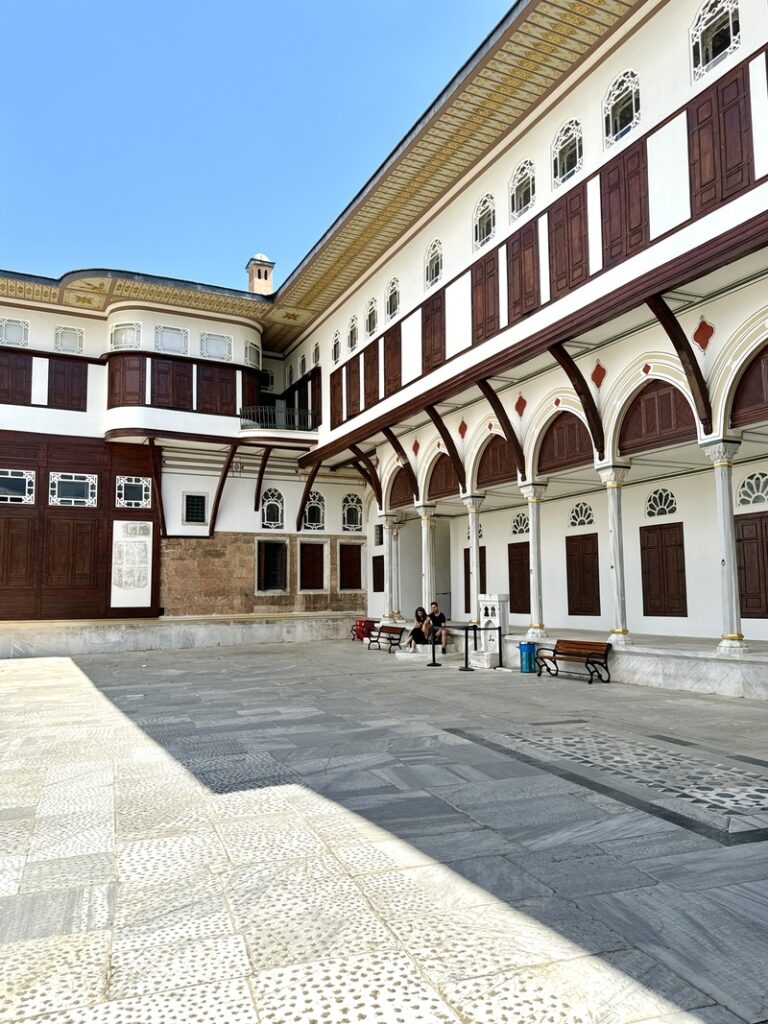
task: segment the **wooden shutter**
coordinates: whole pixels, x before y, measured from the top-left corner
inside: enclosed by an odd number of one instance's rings
[[[86,363],[72,359],[50,358],[49,363],[48,390],[48,407],[78,411],[86,411],[87,405],[87,376],[88,368]]]
[[[731,426],[743,426],[768,420],[768,346],[762,349],[750,362],[740,377],[733,400],[731,411]]]
[[[538,221],[531,221],[510,238],[507,243],[508,295],[509,323],[513,323],[537,309],[540,304],[540,277],[538,247]]]
[[[430,475],[428,487],[428,500],[438,499],[438,498],[458,496],[460,491],[460,484],[456,470],[450,457],[446,454],[442,454],[436,460]]]
[[[757,513],[735,516],[738,578],[741,615],[746,618],[768,618],[768,513]]]
[[[300,547],[300,590],[322,590],[324,581],[324,544],[301,542]]]
[[[330,373],[330,400],[331,428],[334,429],[338,427],[342,424],[344,418],[343,414],[342,367]]]
[[[31,405],[32,376],[32,357],[29,353],[0,350],[0,404]]]
[[[496,484],[517,480],[517,469],[512,448],[505,438],[495,434],[486,445],[480,458],[477,471],[477,487],[486,487]]]
[[[477,261],[471,268],[472,336],[472,344],[478,344],[499,331],[499,294],[498,271],[498,251],[494,250]]]
[[[377,555],[372,557],[372,591],[375,593],[384,593],[384,555]]]
[[[519,614],[530,614],[530,546],[528,541],[509,543],[508,548],[509,592],[509,612]]]
[[[391,487],[388,505],[391,509],[411,506],[414,499],[408,475],[405,469],[401,467],[395,474]]]
[[[287,555],[287,543],[280,541],[258,541],[258,566],[257,589],[261,591],[282,590],[287,589],[287,575],[286,571]]]
[[[556,299],[582,284],[589,277],[587,225],[586,183],[571,190],[549,209],[550,274],[552,299]]]
[[[647,246],[649,241],[649,230],[646,141],[642,140],[626,150],[605,166],[600,174],[603,247],[603,261],[606,269],[637,253]]]
[[[145,405],[146,396],[146,357],[142,355],[132,355],[122,354],[111,357],[108,364],[108,407]]]
[[[422,306],[422,373],[426,374],[440,365],[445,361],[445,322],[444,289],[441,289],[426,300]]]
[[[751,124],[748,67],[742,66],[733,70],[692,101],[687,110],[689,139],[691,202],[693,217],[703,215],[751,186],[754,179],[752,131]]]
[[[566,563],[568,606],[568,615],[600,615],[598,533],[573,535],[566,537]]]
[[[339,590],[362,590],[362,576],[361,557],[362,549],[360,544],[351,544],[339,543]]]
[[[175,409],[186,411],[192,411],[192,376],[193,368],[191,363],[174,360],[153,358],[151,362],[152,382],[152,406]]]
[[[401,384],[401,328],[399,323],[387,331],[384,337],[384,392],[386,398],[400,390]]]
[[[242,369],[242,399],[243,407],[258,407],[260,403],[260,373],[255,370]]]
[[[236,414],[236,395],[235,372],[234,367],[198,364],[197,377],[197,412],[209,414],[228,415],[232,416]]]
[[[313,426],[316,428],[322,424],[322,384],[321,367],[314,368],[310,379],[311,389],[311,402]]]
[[[687,604],[683,530],[682,522],[640,527],[642,588],[643,592],[643,610],[645,616],[687,616]]]
[[[365,409],[369,408],[379,400],[379,344],[378,340],[366,346],[363,352],[364,391]]]
[[[360,414],[360,357],[357,355],[351,358],[346,364],[345,368],[346,376],[346,398],[347,418]]]
[[[575,414],[568,412],[561,412],[553,419],[542,440],[538,458],[538,473],[548,473],[592,464],[594,460],[594,452],[591,437],[585,425]]]
[[[34,618],[38,616],[37,603],[40,564],[39,549],[39,513],[37,509],[28,508],[17,514],[4,507],[0,516],[0,619]]]
[[[697,432],[693,412],[686,398],[675,386],[655,379],[645,386],[635,397],[626,412],[620,429],[619,446],[621,454],[637,453],[697,439]]]

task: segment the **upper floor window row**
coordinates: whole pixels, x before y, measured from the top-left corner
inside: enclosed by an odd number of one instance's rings
[[[698,13],[691,30],[690,37],[693,79],[697,80],[740,46],[739,0],[706,0]]]
[[[190,355],[189,333],[188,329],[163,325],[156,325],[154,331],[154,347],[156,351],[176,355]],[[201,332],[199,336],[199,352],[201,357],[213,360],[231,362],[233,358],[233,336],[212,332]],[[142,325],[138,323],[122,323],[113,325],[110,334],[110,349],[115,350],[142,348]],[[71,328],[57,328],[56,349],[64,351],[78,351],[74,346],[78,333],[80,346],[79,351],[82,351],[82,332]],[[244,363],[259,369],[261,365],[261,348],[256,342],[245,342],[244,355]]]
[[[29,347],[30,322],[24,320],[7,318],[0,318],[0,344],[17,347]],[[82,329],[60,325],[56,325],[54,347],[57,352],[82,353],[84,333]]]

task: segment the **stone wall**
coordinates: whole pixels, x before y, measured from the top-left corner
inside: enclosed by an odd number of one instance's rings
[[[313,536],[312,540],[327,540],[330,584],[328,592],[298,592],[298,536],[288,534],[288,571],[289,589],[286,593],[255,594],[257,536],[251,533],[218,533],[212,538],[164,538],[161,543],[161,605],[166,615],[248,614],[256,612],[286,612],[365,611],[366,595],[364,591],[338,593],[338,539],[349,541],[349,536]]]

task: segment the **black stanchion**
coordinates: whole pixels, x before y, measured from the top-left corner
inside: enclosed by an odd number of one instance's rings
[[[502,627],[497,627],[499,636],[499,668],[503,667],[503,650]]]
[[[464,631],[465,633],[465,649],[464,666],[460,667],[458,671],[467,672],[474,672],[474,669],[470,667],[468,663],[469,647],[469,626],[466,626]],[[475,638],[475,650],[476,648],[476,626],[474,634]]]
[[[434,629],[432,632],[431,648],[432,646],[432,660],[427,663],[427,667],[441,667],[441,663],[436,662],[436,632]]]

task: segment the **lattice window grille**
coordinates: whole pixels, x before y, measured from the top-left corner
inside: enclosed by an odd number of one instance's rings
[[[718,64],[729,54],[738,48],[741,42],[740,33],[739,6],[738,0],[707,0],[699,11],[690,32],[691,52],[694,81],[702,77],[705,73]]]
[[[0,469],[0,503],[9,504],[35,504],[35,472],[17,469]]]
[[[343,498],[342,505],[342,526],[343,532],[362,532],[363,526],[363,508],[362,501],[359,495],[353,494],[348,494]]]
[[[338,331],[334,333],[332,343],[332,357],[334,364],[338,363],[340,358],[341,346],[340,335]]]
[[[284,498],[282,493],[276,488],[267,488],[262,495],[261,508],[261,521],[262,529],[269,529],[276,530],[283,529],[284,525]]]
[[[386,292],[386,314],[387,320],[391,320],[398,314],[400,306],[400,288],[398,278],[393,278],[388,284]]]
[[[201,355],[206,358],[224,361],[232,361],[233,345],[233,337],[216,333],[202,332],[200,335],[200,341]],[[246,345],[246,362],[249,362],[248,353]],[[249,364],[258,367],[258,362]],[[258,352],[257,346],[252,347]]]
[[[647,518],[656,518],[677,513],[678,509],[677,501],[674,494],[670,490],[663,488],[655,489],[648,497],[645,506],[645,513]]]
[[[429,246],[425,255],[425,287],[430,288],[436,284],[441,278],[443,269],[443,261],[442,244],[439,239],[435,239]]]
[[[245,362],[252,367],[259,369],[261,368],[261,349],[255,342],[247,342],[245,346]]]
[[[315,343],[312,352],[312,363],[314,367],[318,366],[320,362],[320,348],[318,343]]]
[[[528,513],[523,512],[515,514],[512,520],[512,535],[522,535],[530,533],[530,526]]]
[[[306,355],[302,354],[300,358],[299,365],[299,374],[301,378],[306,374],[307,370],[307,364]]]
[[[187,329],[159,325],[155,327],[155,350],[162,352],[185,355],[189,353],[189,333]]]
[[[552,146],[553,177],[554,187],[558,187],[576,174],[583,167],[583,151],[582,128],[578,120],[569,120],[559,131]]]
[[[569,519],[569,527],[579,527],[591,525],[595,523],[592,507],[587,502],[579,502],[573,506],[570,512]]]
[[[495,235],[496,222],[495,203],[493,196],[488,193],[481,198],[475,208],[473,219],[473,248],[477,250],[489,242]]]
[[[123,323],[121,324],[116,324],[112,327],[110,335],[110,346],[112,350],[131,349],[137,349],[141,348],[141,323]]]
[[[307,501],[304,514],[304,528],[308,530],[323,530],[325,526],[325,499],[318,491],[312,490],[309,495]]]
[[[353,351],[356,349],[358,340],[358,321],[356,316],[351,318],[348,329],[347,342],[348,340],[348,350]]]
[[[373,298],[369,300],[366,310],[366,320],[365,318],[366,334],[371,337],[376,331],[378,323],[378,312],[376,300],[377,299]]]
[[[69,353],[80,354],[83,352],[83,345],[84,333],[82,329],[71,327],[57,326],[55,332],[55,342],[54,346],[56,351]]]
[[[626,70],[614,81],[604,101],[605,144],[608,148],[620,139],[640,122],[640,98],[639,77],[633,70]]]
[[[745,506],[768,503],[768,474],[764,473],[755,473],[746,477],[741,483],[738,489],[737,496],[737,506]]]
[[[49,477],[49,502],[50,506],[75,507],[97,507],[98,476],[95,474],[84,474],[57,472],[50,472]]]
[[[147,509],[151,508],[151,479],[137,476],[116,476],[116,494],[115,501],[116,507],[121,508]]]
[[[0,318],[0,343],[10,346],[19,347],[28,347],[29,339],[29,322],[16,319],[4,318]]]
[[[535,201],[535,170],[533,162],[528,159],[519,164],[514,173],[510,182],[510,219],[515,220],[532,207]]]

